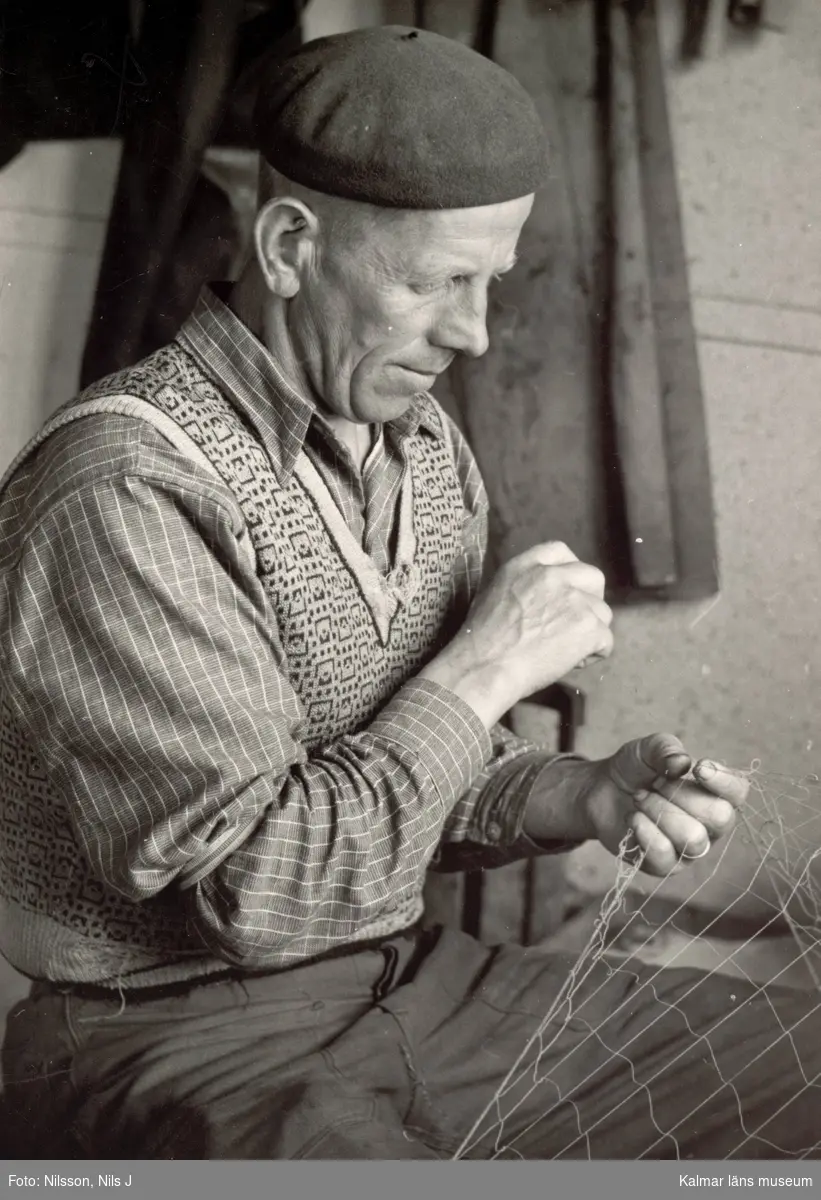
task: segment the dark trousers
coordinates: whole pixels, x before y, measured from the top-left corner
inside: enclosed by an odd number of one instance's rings
[[[66,1129],[90,1158],[425,1159],[451,1157],[549,1010],[572,968],[572,959],[515,946],[486,947],[463,934],[448,930],[421,934],[280,973],[197,985],[183,994],[99,999],[40,986],[10,1014],[3,1061],[16,1154],[59,1158]],[[821,1009],[818,996],[683,971],[599,963],[568,1006],[559,1010],[524,1060],[522,1076],[505,1092],[493,1114],[505,1115],[470,1148],[469,1157],[766,1159],[789,1155],[821,1156]]]

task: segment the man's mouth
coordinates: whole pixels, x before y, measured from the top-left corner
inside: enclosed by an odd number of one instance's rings
[[[430,380],[434,379],[451,365],[449,363],[442,366],[424,369],[414,366],[410,366],[403,364],[396,364],[403,370],[421,379]]]

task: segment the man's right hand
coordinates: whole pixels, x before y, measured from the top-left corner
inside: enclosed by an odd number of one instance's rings
[[[613,648],[612,612],[604,600],[604,576],[597,568],[580,562],[564,544],[555,542],[538,545],[506,563],[475,601],[462,628],[450,644],[419,675],[449,688],[472,706],[488,728],[520,700],[558,680],[590,658],[608,656]]]

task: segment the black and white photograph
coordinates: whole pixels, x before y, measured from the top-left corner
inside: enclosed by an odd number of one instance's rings
[[[356,1195],[652,1196],[784,1193],[821,1187],[821,2],[814,0],[27,0],[0,0],[0,1136],[2,1193],[167,1195],[312,1196],[351,1187]]]

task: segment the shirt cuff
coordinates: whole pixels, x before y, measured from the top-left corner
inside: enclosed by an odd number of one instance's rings
[[[509,859],[564,852],[581,844],[579,840],[572,838],[558,838],[542,842],[530,838],[523,830],[528,806],[533,795],[545,788],[545,777],[556,762],[563,760],[585,761],[582,755],[536,751],[519,757],[498,773],[480,795],[469,835],[471,841],[499,850]]]
[[[367,728],[370,735],[396,743],[413,753],[432,780],[448,812],[468,788],[492,754],[492,745],[489,733],[478,716],[470,706],[450,690],[430,680],[414,679],[404,685]]]

